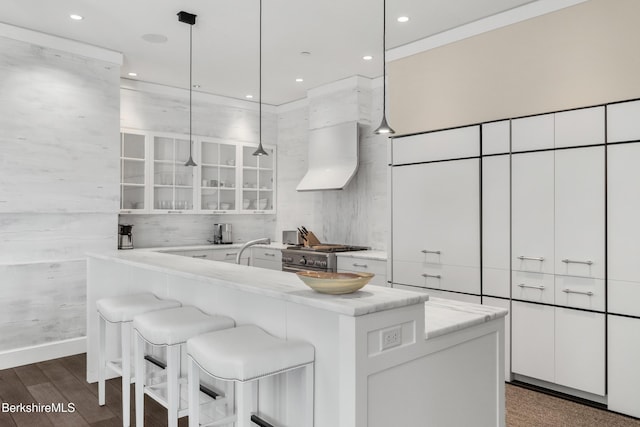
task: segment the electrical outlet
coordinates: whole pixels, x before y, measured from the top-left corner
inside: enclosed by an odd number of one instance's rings
[[[381,331],[381,350],[384,350],[398,346],[402,343],[402,326],[397,326],[395,327],[386,329]]]

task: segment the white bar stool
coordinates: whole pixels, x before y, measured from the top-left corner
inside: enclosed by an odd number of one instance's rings
[[[189,427],[199,427],[200,416],[199,411],[199,393],[200,369],[212,377],[221,380],[235,382],[238,389],[236,393],[236,415],[206,425],[222,425],[235,421],[235,427],[249,427],[252,421],[262,425],[270,425],[260,418],[255,407],[256,414],[252,414],[257,394],[257,383],[260,379],[297,369],[304,369],[305,396],[304,421],[301,427],[312,427],[314,422],[314,348],[311,344],[299,341],[290,341],[274,337],[255,325],[245,325],[234,328],[205,334],[191,338],[187,342],[189,389]]]
[[[146,394],[168,409],[168,427],[177,427],[179,418],[187,415],[187,408],[180,409],[180,395],[181,347],[189,338],[208,332],[235,327],[235,321],[227,316],[209,315],[192,306],[186,306],[166,310],[139,315],[134,317],[133,326],[136,332],[135,363],[136,369],[140,374],[136,383],[135,392],[136,402],[136,426],[140,427],[144,425],[144,395]],[[145,384],[144,346],[146,342],[154,346],[166,347],[167,354],[166,375],[166,383],[150,385]]]
[[[135,381],[131,371],[131,327],[134,316],[143,313],[182,306],[180,302],[173,300],[163,300],[150,293],[142,293],[101,299],[96,302],[99,320],[99,348],[98,397],[100,406],[105,405],[105,390],[106,368],[108,367],[122,377],[122,418],[124,427],[128,427],[130,423],[130,384]],[[121,360],[106,361],[106,323],[119,324],[121,333]]]

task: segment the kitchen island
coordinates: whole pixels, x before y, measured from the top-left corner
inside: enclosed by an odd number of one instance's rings
[[[172,298],[200,308],[205,312],[223,314],[234,318],[237,324],[255,324],[276,336],[307,341],[315,346],[315,427],[409,426],[430,425],[504,425],[504,310],[443,300],[428,301],[426,294],[368,285],[356,293],[339,296],[319,294],[306,287],[294,274],[143,250],[132,250],[88,255],[87,276],[87,381],[97,381],[97,329],[96,300],[105,297],[147,291],[163,298]],[[294,371],[260,384],[260,408],[265,418],[279,421],[282,426],[299,426],[301,402],[301,374]],[[115,330],[107,337],[110,341],[119,339]]]

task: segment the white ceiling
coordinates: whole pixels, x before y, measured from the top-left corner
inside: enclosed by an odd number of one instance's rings
[[[247,93],[258,99],[258,0],[3,0],[1,22],[91,44],[123,53],[122,77],[129,78],[126,73],[136,71],[138,80],[188,89],[189,26],[178,21],[176,14],[182,10],[199,15],[193,30],[193,83],[200,85],[199,91],[243,99]],[[277,105],[304,98],[308,89],[357,74],[372,78],[382,75],[382,0],[263,0],[263,103]],[[535,1],[530,0],[387,0],[387,49],[396,47]],[[151,43],[141,39],[144,34],[160,34],[167,37],[167,43]],[[68,19],[71,12],[85,17],[80,22]],[[410,16],[410,22],[398,23],[396,19],[400,15]],[[373,61],[362,61],[362,55],[374,55]],[[305,78],[303,83],[295,83],[297,77]],[[300,55],[305,50],[311,55]]]

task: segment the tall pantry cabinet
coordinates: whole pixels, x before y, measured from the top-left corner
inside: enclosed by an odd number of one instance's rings
[[[612,410],[640,417],[640,305],[640,149],[640,101],[630,101],[493,122],[393,138],[391,150],[391,281],[394,287],[423,290],[432,295],[508,308],[510,312],[506,327],[506,376],[606,404]]]

